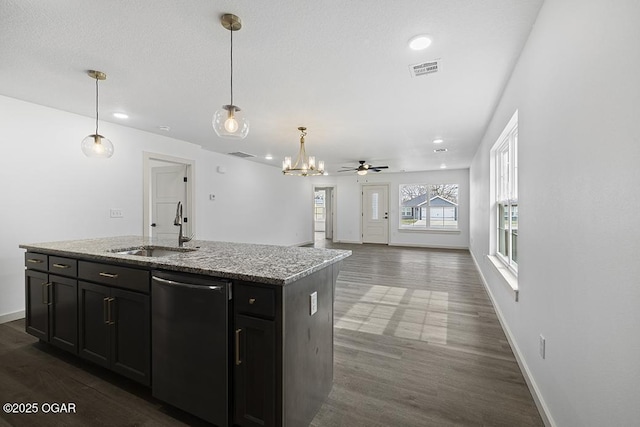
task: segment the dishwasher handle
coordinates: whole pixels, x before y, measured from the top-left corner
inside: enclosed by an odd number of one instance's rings
[[[188,288],[193,289],[208,290],[223,291],[225,286],[221,285],[200,285],[181,282],[162,278],[156,276],[152,276],[152,280],[158,282],[158,283],[172,286]]]

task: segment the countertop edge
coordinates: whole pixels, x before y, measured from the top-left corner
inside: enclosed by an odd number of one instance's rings
[[[73,257],[82,260],[116,263],[128,266],[179,272],[202,275],[219,278],[247,281],[281,286],[285,286],[343,260],[351,255],[351,251],[343,250],[332,258],[285,278],[279,278],[246,274],[192,266],[172,264],[170,257],[154,258],[142,258],[132,255],[122,255],[105,252],[78,251],[67,249],[59,249],[43,246],[44,244],[36,244],[19,244],[18,247],[25,250],[55,256]]]

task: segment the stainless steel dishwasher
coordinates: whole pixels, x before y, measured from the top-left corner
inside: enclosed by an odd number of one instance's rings
[[[153,271],[152,279],[152,396],[219,426],[228,426],[230,418],[229,398],[230,394],[229,352],[231,283],[227,281],[193,275]]]

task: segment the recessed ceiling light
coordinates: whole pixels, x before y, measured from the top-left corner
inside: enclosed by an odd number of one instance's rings
[[[430,46],[432,42],[431,38],[429,36],[425,35],[420,35],[413,37],[409,42],[409,47],[413,50],[421,50],[425,49]]]
[[[113,116],[116,118],[121,119],[128,119],[129,117],[126,113],[118,112],[114,113],[113,112]]]
[[[326,170],[323,174],[324,176],[328,176],[329,174]]]
[[[172,129],[168,126],[158,126],[158,129],[166,132],[170,131]]]
[[[435,144],[439,144],[444,142],[444,140],[442,139],[434,139],[432,142]]]
[[[446,164],[441,164],[440,167],[442,169],[446,169],[447,168]]]
[[[438,153],[446,152],[448,151],[447,148],[438,148],[433,150],[435,151],[433,152]]]
[[[273,158],[273,156],[269,154],[270,155],[266,155],[265,158],[267,160],[272,160]]]

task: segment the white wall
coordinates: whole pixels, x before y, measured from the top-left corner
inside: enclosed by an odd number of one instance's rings
[[[389,245],[455,248],[462,248],[467,249],[469,245],[469,171],[465,169],[419,172],[395,173],[386,172],[370,173],[365,176],[359,176],[355,173],[344,176],[336,175],[314,178],[315,186],[330,185],[336,186],[337,212],[337,233],[334,240],[342,242],[361,243],[361,185],[380,183],[389,185]],[[423,231],[411,231],[399,230],[399,185],[413,183],[436,184],[459,184],[459,232]]]
[[[524,366],[533,381],[553,426],[637,426],[640,419],[640,243],[640,173],[637,168],[640,158],[640,3],[636,0],[546,0],[529,39],[493,117],[471,167],[471,223],[470,246]],[[515,302],[510,291],[487,261],[491,209],[489,205],[489,151],[516,108],[519,112],[519,272],[520,302]],[[546,337],[546,360],[539,357],[538,338],[541,333]]]
[[[80,151],[80,141],[95,128],[93,119],[0,96],[0,237],[0,316],[24,310],[24,251],[18,248],[19,243],[26,243],[122,235],[142,235],[143,181],[143,151],[195,160],[196,180],[196,238],[200,239],[289,245],[312,242],[311,225],[312,214],[308,181],[282,176],[280,169],[204,150],[193,144],[108,123],[101,123],[100,131],[114,142],[115,154],[111,159],[89,159]],[[125,218],[109,218],[109,208],[122,208]],[[226,174],[216,173],[217,166],[224,166]],[[216,194],[216,201],[209,201],[209,193]]]

